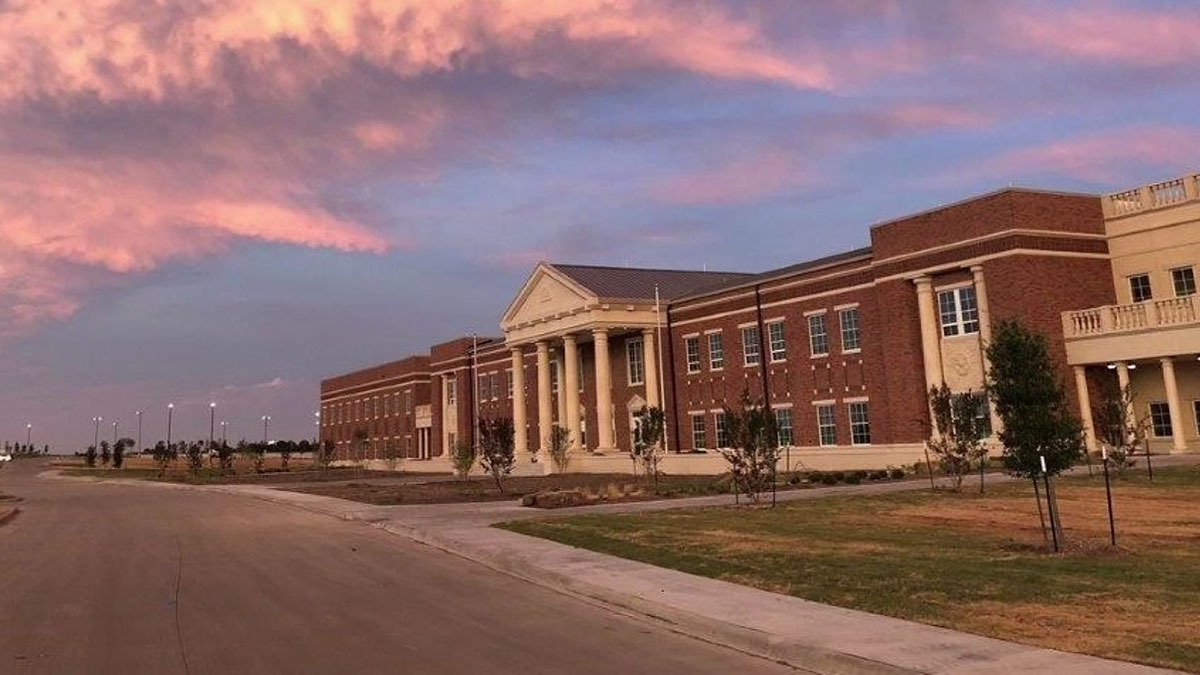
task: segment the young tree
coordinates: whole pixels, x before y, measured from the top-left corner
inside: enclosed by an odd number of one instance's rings
[[[989,362],[988,387],[1004,427],[999,436],[1004,448],[1002,459],[1006,470],[1011,474],[1032,479],[1036,489],[1038,477],[1042,475],[1041,462],[1044,457],[1047,479],[1071,467],[1082,455],[1084,446],[1081,422],[1071,414],[1064,388],[1049,355],[1046,338],[1014,320],[1004,320],[994,329],[991,344],[986,348]],[[1052,488],[1047,497],[1053,515],[1051,523],[1058,541],[1062,540]]]
[[[365,457],[365,451],[369,437],[368,431],[364,428],[357,428],[353,433],[353,453],[352,460],[360,466]]]
[[[196,472],[202,468],[203,452],[204,447],[202,443],[198,442],[193,442],[189,443],[184,443],[184,450],[187,460],[188,466],[191,471]]]
[[[662,443],[665,426],[665,415],[661,408],[655,407],[644,407],[641,412],[640,432],[632,450],[634,461],[641,464],[648,481],[658,482],[659,467],[662,457]]]
[[[108,466],[111,460],[111,447],[107,441],[101,441],[100,446],[100,452],[101,464],[106,467]]]
[[[466,479],[474,466],[476,458],[475,448],[468,442],[464,440],[458,440],[454,444],[451,450],[451,459],[455,472],[460,479]]]
[[[547,438],[549,456],[556,472],[561,473],[566,472],[570,459],[570,442],[568,430],[558,424],[553,425]]]
[[[243,455],[252,462],[253,467],[256,473],[261,473],[265,462],[266,445],[261,443],[249,443],[243,445],[239,448]]]
[[[158,441],[151,451],[154,461],[158,464],[160,477],[164,475],[168,465],[176,459],[177,455],[176,446],[167,444],[162,441]]]
[[[233,460],[234,450],[228,443],[222,440],[217,447],[217,453],[220,469],[223,471],[231,471],[233,468]]]
[[[294,449],[294,442],[284,440],[275,442],[275,448],[280,457],[280,463],[282,470],[286,471],[288,468],[289,461]]]
[[[931,453],[936,456],[943,471],[952,478],[955,491],[960,491],[965,475],[971,472],[987,452],[982,440],[986,431],[978,414],[979,399],[970,391],[954,393],[945,385],[931,387],[929,394],[930,405],[937,436],[926,442]]]
[[[736,410],[728,408],[724,410],[725,424],[731,447],[720,451],[730,466],[732,479],[737,490],[746,494],[754,504],[760,503],[764,494],[773,484],[778,456],[778,439],[776,419],[771,410],[752,401],[747,390],[742,393],[741,408]]]
[[[318,462],[322,469],[328,469],[336,454],[336,447],[335,442],[331,439],[326,439],[319,447]]]
[[[515,465],[514,436],[514,427],[511,418],[496,418],[494,419],[480,419],[479,424],[480,441],[479,460],[481,467],[492,475],[499,491],[504,494],[502,478],[510,474]]]
[[[87,467],[94,468],[96,464],[97,452],[96,446],[92,445],[87,448],[85,455],[85,462]]]
[[[123,465],[126,443],[126,439],[119,439],[113,447],[112,464],[115,469],[121,469]]]
[[[1093,408],[1093,417],[1097,441],[1107,448],[1110,464],[1121,475],[1134,464],[1132,456],[1144,443],[1149,432],[1150,424],[1149,416],[1137,417],[1134,401],[1134,393],[1130,387],[1121,388],[1116,382],[1107,382],[1100,402]]]

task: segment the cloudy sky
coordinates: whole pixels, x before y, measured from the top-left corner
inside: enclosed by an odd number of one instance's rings
[[[236,437],[261,435],[260,415],[274,416],[273,437],[310,435],[320,377],[424,349],[432,341],[471,331],[495,333],[500,312],[536,260],[760,270],[864,244],[871,223],[1009,184],[1101,192],[1200,168],[1200,8],[1191,2],[1045,2],[709,0],[92,0],[0,0],[0,439],[20,440],[31,421],[35,440],[70,452],[90,442],[96,414],[132,430],[135,409],[145,409],[145,439],[162,436],[167,401],[176,401],[176,435],[206,436],[210,399]]]

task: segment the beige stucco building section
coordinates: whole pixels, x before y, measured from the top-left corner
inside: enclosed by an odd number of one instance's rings
[[[589,380],[595,383],[595,406],[599,427],[596,431],[595,453],[602,455],[616,451],[614,407],[612,388],[612,338],[624,335],[643,339],[643,399],[654,406],[660,402],[657,354],[654,338],[662,317],[653,302],[642,299],[602,298],[546,263],[540,263],[506,311],[501,322],[507,345],[515,351],[533,345],[538,355],[537,399],[539,438],[531,438],[520,429],[517,435],[517,454],[546,456],[550,429],[556,416],[550,408],[553,398],[550,369],[559,368],[559,422],[567,432],[569,445],[575,451],[581,450],[583,414],[578,383]],[[591,348],[595,370],[594,377],[581,379],[579,351]],[[524,401],[522,388],[514,388],[513,407],[514,422],[524,422]],[[551,364],[550,353],[565,355],[555,366]],[[548,461],[542,461],[545,471],[553,469]],[[625,342],[617,340],[619,349]]]
[[[1200,361],[1200,302],[1194,293],[1177,292],[1172,275],[1173,270],[1191,269],[1194,277],[1200,264],[1200,174],[1189,175],[1104,196],[1103,201],[1113,278],[1119,304],[1067,312],[1062,315],[1068,362],[1076,367],[1076,378],[1087,365],[1111,365],[1132,390],[1135,410],[1129,413],[1139,419],[1148,418],[1152,403],[1164,403],[1170,411],[1171,436],[1151,438],[1153,450],[1178,452],[1200,449]],[[1152,297],[1142,302],[1133,302],[1130,277],[1148,275]],[[1090,404],[1084,391],[1079,405],[1082,413]]]

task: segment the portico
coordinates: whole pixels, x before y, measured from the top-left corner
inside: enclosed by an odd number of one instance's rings
[[[633,421],[617,418],[617,410],[625,411],[628,400],[644,401],[646,406],[661,407],[662,398],[658,333],[664,320],[654,296],[654,284],[633,288],[619,268],[598,268],[540,263],[503,316],[501,324],[512,357],[513,383],[512,413],[518,458],[529,461],[536,454],[550,471],[547,454],[555,426],[565,429],[570,450],[601,454],[628,450],[629,442],[619,430],[631,429]],[[527,393],[524,374],[527,353],[535,354],[535,391]],[[530,424],[529,401],[537,401],[534,408],[536,424]],[[610,283],[609,290],[621,290],[620,295],[605,295],[602,282]],[[614,405],[614,395],[621,395],[620,405]]]

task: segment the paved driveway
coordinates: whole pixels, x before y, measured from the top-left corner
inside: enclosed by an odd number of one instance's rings
[[[24,497],[21,516],[0,529],[0,673],[106,674],[237,673],[574,673],[735,673],[743,674],[795,672],[776,664],[685,637],[536,586],[365,525],[256,500],[205,492],[37,479],[38,463],[22,460],[0,471],[0,490]]]

